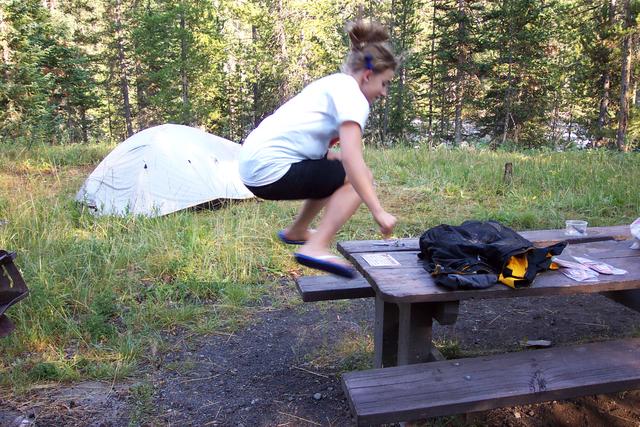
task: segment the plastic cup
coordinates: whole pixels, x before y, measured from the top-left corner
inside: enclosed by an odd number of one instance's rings
[[[581,220],[566,220],[565,225],[566,223],[565,235],[572,236],[585,236],[587,233],[587,221]]]

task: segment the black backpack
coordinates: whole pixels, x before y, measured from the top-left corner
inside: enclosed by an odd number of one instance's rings
[[[538,273],[552,267],[551,257],[560,254],[566,245],[566,241],[544,248],[537,248],[529,241],[513,230],[495,221],[467,221],[459,226],[442,224],[425,231],[419,239],[420,251],[418,256],[426,262],[425,269],[433,276],[436,283],[450,289],[480,289],[489,287],[499,282],[514,288],[530,286]]]
[[[18,269],[13,262],[16,256],[14,252],[10,253],[4,250],[0,250],[0,338],[8,336],[16,327],[5,314],[5,311],[14,304],[26,297],[29,291]]]

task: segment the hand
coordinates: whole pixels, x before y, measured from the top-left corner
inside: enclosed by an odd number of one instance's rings
[[[396,217],[383,210],[380,213],[375,215],[374,218],[380,227],[380,231],[384,239],[387,239],[391,237],[392,233],[397,221]]]

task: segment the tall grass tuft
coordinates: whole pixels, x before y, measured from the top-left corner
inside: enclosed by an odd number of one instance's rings
[[[32,294],[7,312],[18,327],[11,336],[0,341],[0,387],[12,387],[16,392],[42,381],[73,381],[85,378],[121,378],[131,374],[146,360],[152,359],[169,344],[171,335],[229,329],[251,320],[252,308],[264,303],[264,297],[275,303],[283,298],[283,280],[303,270],[292,262],[291,249],[279,243],[273,234],[287,225],[295,214],[300,203],[250,201],[231,203],[215,211],[184,211],[158,218],[130,217],[95,217],[76,204],[72,198],[92,168],[114,147],[108,145],[37,147],[28,150],[8,145],[0,148],[0,248],[18,252],[17,262]],[[507,153],[472,150],[434,150],[399,148],[383,150],[367,150],[366,155],[376,178],[380,198],[387,209],[398,216],[397,237],[414,236],[441,222],[456,224],[468,219],[495,219],[517,229],[560,228],[565,218],[585,218],[592,226],[629,223],[640,214],[640,157],[636,154],[621,154],[604,151]],[[341,231],[337,239],[377,238],[377,228],[364,207]],[[513,178],[505,183],[502,177],[505,162],[513,163]]]

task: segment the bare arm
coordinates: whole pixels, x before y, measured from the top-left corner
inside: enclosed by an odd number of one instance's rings
[[[389,236],[392,232],[396,222],[396,218],[384,210],[378,198],[373,186],[373,182],[371,173],[364,161],[362,149],[362,135],[360,127],[356,122],[346,122],[341,125],[339,130],[342,158],[342,162],[346,172],[347,178],[370,211],[380,227],[380,230],[384,237]]]

